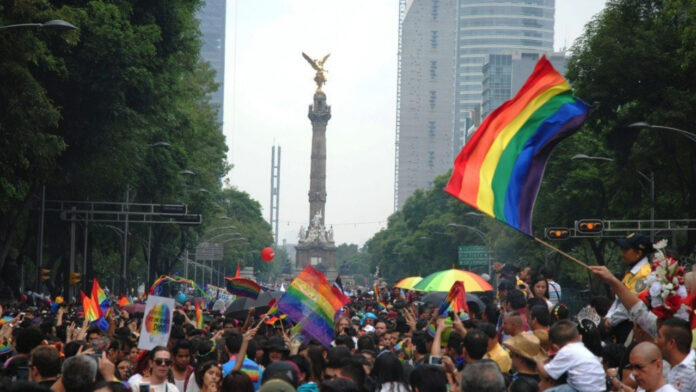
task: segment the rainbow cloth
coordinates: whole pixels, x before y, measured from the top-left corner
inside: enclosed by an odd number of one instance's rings
[[[546,57],[541,57],[532,73],[515,97],[505,103],[489,114],[462,150],[455,161],[451,178],[444,190],[464,202],[528,235],[532,235],[531,221],[533,206],[540,187],[546,163],[554,146],[579,128],[585,120],[589,108],[585,103],[573,97],[570,85],[553,67]]]
[[[315,338],[326,347],[330,347],[334,334],[334,317],[336,312],[349,302],[349,298],[344,295],[338,288],[329,284],[324,275],[309,264],[290,284],[283,296],[277,302],[278,310],[282,313],[287,314],[290,319],[303,326],[303,331]]]
[[[249,297],[255,299],[257,298],[259,294],[261,289],[260,285],[253,281],[252,280],[240,277],[225,277],[227,289],[230,293],[239,296],[245,297]]]
[[[439,314],[444,315],[451,311],[458,315],[464,311],[468,320],[469,309],[466,300],[466,293],[464,285],[462,281],[456,281],[452,286],[447,296],[441,305],[438,312]]]

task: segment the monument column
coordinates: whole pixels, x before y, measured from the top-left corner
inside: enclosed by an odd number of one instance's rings
[[[329,280],[335,279],[337,275],[335,258],[336,248],[333,236],[333,228],[325,228],[326,180],[326,132],[327,124],[331,116],[331,109],[326,102],[326,96],[321,88],[326,81],[323,65],[329,55],[320,60],[313,60],[303,52],[303,56],[316,72],[314,80],[318,85],[313,97],[313,102],[309,107],[308,117],[312,125],[312,141],[310,179],[310,186],[308,197],[310,206],[309,213],[309,223],[306,229],[301,226],[296,247],[296,272],[308,265],[312,265],[323,271]]]
[[[326,186],[326,129],[328,121],[331,117],[330,106],[326,106],[326,96],[322,91],[317,91],[314,95],[313,105],[309,105],[309,111],[308,116],[312,125],[312,142],[311,159],[309,200],[310,206],[309,219],[311,223],[316,216],[320,217],[319,222],[323,227],[325,222]]]

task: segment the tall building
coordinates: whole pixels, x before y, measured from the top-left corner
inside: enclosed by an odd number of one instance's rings
[[[483,67],[489,55],[513,52],[534,53],[544,53],[553,51],[555,0],[458,0],[456,86],[454,107],[455,129],[458,133],[472,125],[468,122],[475,107],[483,104]]]
[[[215,70],[215,81],[218,85],[218,89],[210,94],[210,102],[218,107],[218,121],[221,125],[223,121],[224,87],[225,49],[225,24],[226,0],[203,0],[203,4],[201,8],[198,12],[197,17],[200,23],[199,27],[202,37],[202,41],[201,56],[204,61],[208,62],[213,70]]]
[[[483,118],[516,94],[528,78],[542,54],[538,53],[517,53],[508,54],[493,54],[488,56],[483,66],[482,99],[481,114]],[[565,74],[567,67],[567,59],[564,52],[545,54],[556,70],[561,74]]]
[[[431,187],[433,179],[451,169],[454,159],[483,115],[485,102],[483,95],[484,87],[483,68],[491,55],[517,52],[534,55],[553,52],[553,43],[555,0],[400,0],[399,46],[395,162],[395,208],[400,208],[408,197],[417,189]],[[509,81],[513,75],[494,75],[505,80],[488,80],[489,94],[515,94]],[[489,96],[487,103],[490,107],[498,96]]]
[[[431,187],[434,178],[446,172],[451,166],[453,159],[453,129],[454,63],[456,28],[456,0],[400,0],[399,64],[398,68],[395,182],[395,208],[400,208],[408,197],[417,189]]]

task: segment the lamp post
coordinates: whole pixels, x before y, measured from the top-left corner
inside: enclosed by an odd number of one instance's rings
[[[650,174],[649,176],[645,174],[640,170],[636,170],[637,174],[647,181],[650,185],[650,189],[649,193],[650,197],[650,236],[651,242],[654,242],[654,238],[655,234],[654,231],[655,209],[655,185],[654,172],[650,170]],[[570,159],[575,160],[579,159],[590,160],[598,160],[612,162],[615,160],[613,158],[598,156],[589,156],[585,154],[576,154]]]
[[[0,26],[0,30],[5,30],[17,28],[35,27],[38,28],[46,28],[56,30],[60,30],[65,31],[78,29],[77,27],[66,21],[60,19],[56,19],[47,22],[41,23],[26,23]]]
[[[643,129],[645,128],[650,129],[667,130],[679,133],[680,134],[688,139],[693,142],[696,142],[696,135],[692,133],[682,129],[667,126],[657,125],[653,125],[649,123],[641,121],[641,122],[632,123],[627,126],[629,128],[634,128]]]

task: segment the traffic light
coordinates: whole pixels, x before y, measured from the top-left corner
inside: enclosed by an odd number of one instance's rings
[[[601,234],[603,230],[604,226],[602,221],[597,219],[584,219],[586,220],[581,220],[576,223],[576,229],[579,233],[586,234]]]
[[[570,230],[566,228],[548,228],[550,229],[546,229],[546,238],[550,240],[564,240],[569,238],[570,236]]]
[[[78,272],[74,272],[70,273],[70,285],[76,285],[80,283],[81,279],[81,274]]]
[[[42,268],[41,271],[41,281],[47,281],[51,279],[50,272],[51,274],[51,270],[49,269]]]

